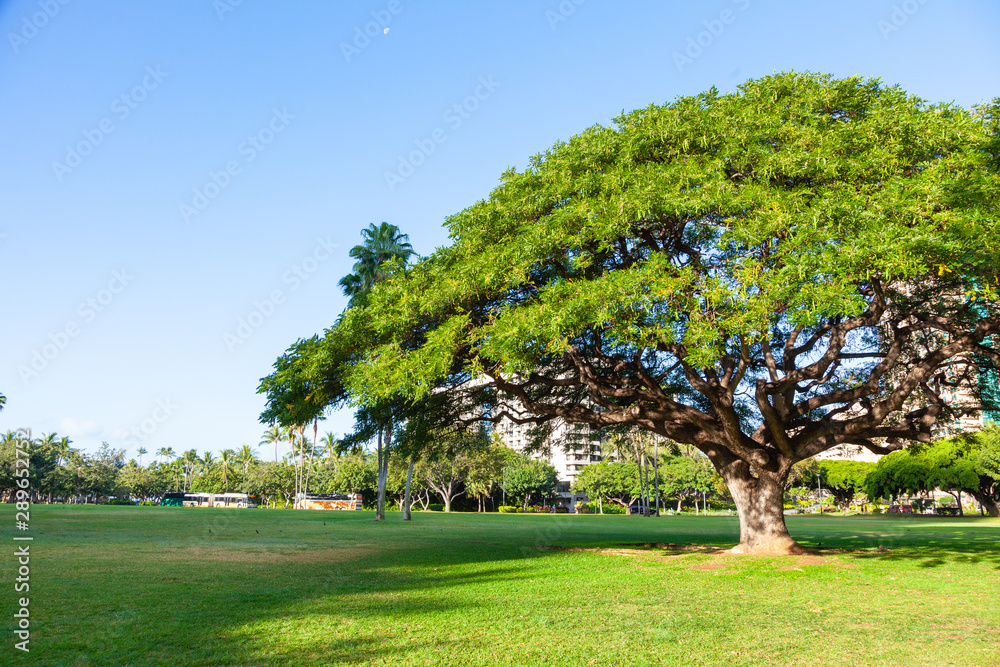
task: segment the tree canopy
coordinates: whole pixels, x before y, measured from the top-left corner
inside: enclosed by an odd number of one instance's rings
[[[533,158],[525,171],[508,170],[490,196],[447,219],[452,243],[407,269],[390,268],[365,299],[317,341],[317,359],[353,353],[341,376],[354,402],[364,405],[448,394],[453,418],[468,418],[471,405],[487,405],[480,418],[542,422],[557,418],[601,428],[630,424],[699,448],[724,478],[741,512],[741,552],[785,553],[797,549],[784,527],[780,496],[791,465],[839,444],[857,444],[883,454],[914,440],[929,441],[934,423],[958,410],[941,397],[945,389],[996,368],[1000,355],[989,343],[1000,330],[997,312],[1000,168],[1000,100],[971,110],[925,102],[879,80],[784,72],[745,83],[734,93],[707,92],[622,114],[612,127],[595,126]],[[463,401],[472,386],[481,395]]]
[[[845,509],[849,508],[857,495],[864,493],[866,479],[877,465],[870,462],[857,461],[825,460],[818,463],[823,486],[833,494],[838,504]]]
[[[919,494],[938,488],[959,498],[961,493],[967,493],[977,499],[990,516],[1000,516],[1000,453],[1000,426],[993,425],[982,431],[940,440],[928,446],[915,446],[882,458],[865,480],[866,493],[872,498]]]

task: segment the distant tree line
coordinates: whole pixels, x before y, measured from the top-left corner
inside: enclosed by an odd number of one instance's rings
[[[361,493],[366,507],[375,506],[378,466],[376,455],[356,447],[345,450],[345,442],[328,433],[317,441],[291,433],[291,452],[276,461],[263,461],[252,447],[200,453],[193,449],[178,454],[171,448],[161,448],[152,454],[140,447],[135,458],[126,461],[126,451],[103,443],[93,455],[71,446],[71,439],[50,434],[30,440],[29,481],[35,502],[93,503],[115,499],[160,501],[165,492],[243,492],[255,497],[262,506],[293,506],[297,491]],[[544,502],[553,497],[556,480],[555,469],[546,462],[534,460],[482,437],[477,446],[467,445],[456,455],[417,459],[411,477],[411,492],[416,505],[426,510],[439,503],[448,512],[459,502],[464,510],[494,511],[505,496],[526,506],[533,501]],[[11,430],[0,437],[0,502],[11,502],[16,488],[14,462],[18,440]],[[396,506],[402,508],[408,470],[406,459],[396,458],[387,469],[386,494]],[[309,462],[306,471],[299,468],[303,459]],[[271,444],[272,432],[261,444]],[[309,456],[298,456],[304,449]]]
[[[960,513],[963,513],[962,493],[975,498],[988,515],[994,517],[1000,516],[1000,426],[995,424],[982,431],[939,440],[929,445],[915,445],[882,458],[866,478],[864,484],[866,492],[870,498],[897,498],[903,496],[926,496],[936,488],[955,497]]]

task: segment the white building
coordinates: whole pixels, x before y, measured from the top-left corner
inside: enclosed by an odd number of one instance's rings
[[[601,442],[593,437],[591,428],[585,424],[572,424],[557,418],[554,422],[552,431],[545,441],[540,451],[526,452],[531,458],[543,460],[549,463],[555,468],[557,476],[557,490],[562,502],[574,512],[575,503],[588,500],[583,493],[573,493],[571,489],[576,477],[587,465],[602,460]],[[531,442],[528,431],[532,428],[532,424],[517,424],[504,417],[494,428],[506,446],[518,451],[524,452]]]

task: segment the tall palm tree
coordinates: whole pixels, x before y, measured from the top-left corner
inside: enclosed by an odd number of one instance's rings
[[[244,475],[246,475],[248,466],[257,460],[257,451],[248,445],[244,444],[236,455],[236,459],[242,466]]]
[[[243,489],[245,493],[249,466],[257,460],[256,451],[252,449],[249,445],[244,444],[237,454],[236,459],[241,465],[242,469]]]
[[[202,466],[203,472],[209,472],[215,463],[215,459],[211,451],[205,451],[200,460]]]
[[[148,454],[148,450],[143,447],[139,447],[137,450],[138,460],[140,467],[142,464],[142,457],[147,454]]]
[[[357,260],[352,269],[353,273],[342,278],[339,284],[346,295],[350,297],[348,308],[362,304],[375,283],[384,278],[388,273],[387,263],[401,262],[404,266],[415,253],[407,235],[400,232],[396,226],[383,221],[377,228],[373,223],[361,232],[363,243],[352,248],[348,254]],[[391,428],[391,419],[379,429],[378,446],[379,477],[377,509],[376,519],[380,521],[384,519],[384,495],[389,453],[388,448],[383,455],[383,441],[387,444]]]
[[[278,463],[278,443],[284,439],[284,433],[281,427],[275,425],[266,430],[259,444],[273,444],[275,453],[275,463]]]
[[[220,461],[222,468],[223,481],[225,488],[225,492],[228,493],[228,468],[235,458],[236,452],[231,449],[225,449],[220,452]]]
[[[57,456],[57,466],[60,466],[64,464],[73,450],[70,446],[72,442],[69,437],[63,436],[54,446]]]
[[[374,284],[385,276],[386,272],[384,265],[392,260],[401,260],[404,264],[415,254],[407,234],[401,233],[398,227],[383,221],[378,227],[372,224],[361,232],[363,243],[355,246],[349,251],[349,255],[356,260],[351,273],[343,277],[339,283],[345,295],[350,297],[349,307],[356,305],[362,301]]]
[[[338,440],[335,433],[331,432],[326,432],[319,442],[319,445],[326,456],[328,460],[336,457],[336,449]]]
[[[191,449],[184,452],[181,456],[183,460],[185,479],[185,492],[188,487],[188,477],[190,476],[192,486],[193,484],[194,468],[199,459],[195,449]]]

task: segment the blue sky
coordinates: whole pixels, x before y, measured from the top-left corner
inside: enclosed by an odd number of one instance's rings
[[[396,0],[280,3],[255,0],[181,0],[147,3],[18,0],[0,3],[0,95],[2,99],[0,182],[0,264],[3,268],[0,389],[8,398],[0,430],[28,426],[37,433],[57,431],[91,452],[104,440],[124,449],[220,450],[260,440],[258,381],[286,346],[331,324],[346,303],[336,283],[351,268],[347,252],[366,225],[386,220],[402,227],[422,255],[448,242],[444,219],[487,195],[507,167],[523,168],[532,154],[621,112],[716,86],[726,92],[747,79],[789,69],[880,77],[922,97],[969,106],[1000,95],[1000,3],[989,0],[874,0],[837,2],[554,0],[501,2]],[[331,415],[320,429],[343,433],[352,425],[349,412]]]

